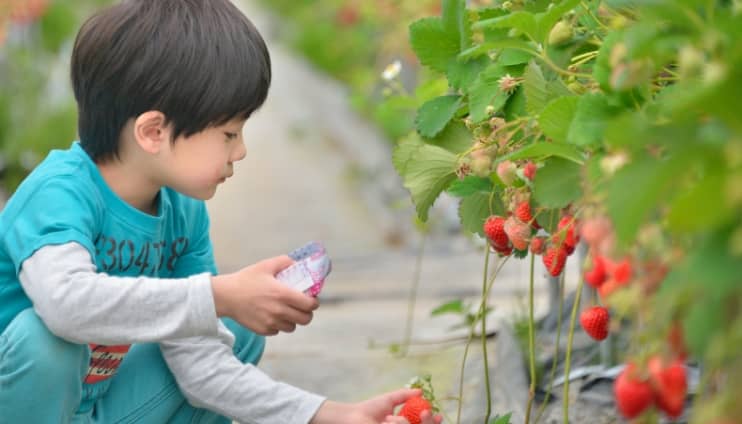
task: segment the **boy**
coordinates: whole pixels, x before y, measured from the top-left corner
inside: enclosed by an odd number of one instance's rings
[[[241,132],[246,119],[265,101],[271,77],[270,61],[266,46],[254,26],[227,0],[126,0],[93,16],[80,28],[72,53],[71,76],[79,114],[79,140],[65,151],[53,151],[21,185],[0,214],[0,421],[10,423],[94,422],[99,423],[229,422],[229,418],[248,423],[404,423],[404,419],[389,416],[395,407],[420,391],[402,389],[356,404],[341,404],[270,379],[254,366],[262,354],[265,336],[308,324],[319,302],[276,281],[275,274],[292,263],[287,256],[274,257],[230,274],[216,274],[204,201],[213,196],[217,186],[232,175],[232,165],[247,154]],[[427,414],[424,423],[441,422]]]

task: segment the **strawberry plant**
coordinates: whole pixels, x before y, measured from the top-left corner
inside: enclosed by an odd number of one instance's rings
[[[443,191],[460,198],[459,212],[462,228],[487,240],[485,276],[491,255],[521,258],[531,254],[531,306],[534,256],[540,255],[547,272],[558,277],[580,242],[587,246],[584,281],[600,294],[581,320],[598,341],[607,333],[608,311],[614,327],[629,339],[623,362],[630,364],[616,380],[616,414],[655,421],[661,412],[673,419],[686,410],[685,360],[700,364],[701,379],[689,413],[690,422],[721,422],[741,417],[742,368],[737,349],[742,342],[741,285],[742,231],[742,120],[738,115],[742,94],[742,3],[736,0],[531,0],[491,1],[488,7],[467,4],[464,0],[443,0],[440,15],[422,18],[409,25],[410,45],[432,81],[443,82],[444,89],[423,100],[416,113],[415,130],[397,142],[392,160],[410,194],[419,220],[426,221],[430,208]],[[529,423],[534,395],[533,310],[529,324],[531,385],[525,421]],[[568,375],[570,350],[583,284],[579,284],[571,316],[566,369]],[[564,422],[568,422],[569,382],[564,386]],[[481,310],[486,310],[489,286],[484,283]]]

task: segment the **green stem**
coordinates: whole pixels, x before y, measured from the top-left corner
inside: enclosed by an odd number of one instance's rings
[[[534,323],[534,274],[535,254],[532,253],[530,263],[529,297],[529,360],[530,380],[529,395],[526,410],[525,424],[529,424],[533,400],[534,400],[536,383],[535,360],[535,346]]]
[[[566,350],[565,377],[563,400],[563,419],[565,424],[569,423],[568,415],[569,399],[569,391],[571,358],[571,354],[577,311],[579,308],[582,289],[583,285],[581,281],[579,281],[575,298],[571,314],[570,325]]]
[[[564,286],[561,279],[558,284],[560,284],[560,296],[558,305],[557,328],[557,332],[555,342],[555,348],[551,366],[548,389],[546,391],[545,397],[538,411],[538,414],[535,420],[535,424],[539,422],[543,415],[553,389],[553,385],[556,375],[556,369],[558,361],[560,348],[563,309],[564,301]]]
[[[471,330],[465,347],[463,357],[460,369],[460,375],[458,399],[457,414],[456,423],[460,424],[461,420],[461,415],[463,400],[463,390],[465,369],[465,365],[467,360],[469,349],[473,340],[474,332]]]
[[[486,320],[488,291],[488,271],[490,251],[487,247],[485,255],[485,260],[483,276],[482,291],[481,320],[481,339],[484,364],[484,372],[486,392],[486,399],[487,403],[484,424],[488,424],[491,413],[491,394],[489,370],[487,350],[487,341]]]
[[[427,238],[427,231],[423,230],[421,236],[421,241],[415,265],[411,290],[409,295],[407,317],[403,341],[400,350],[400,356],[404,357],[407,355],[411,341],[414,321],[414,314],[422,267],[422,261]]]

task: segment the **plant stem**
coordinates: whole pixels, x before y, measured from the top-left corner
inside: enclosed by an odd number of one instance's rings
[[[547,389],[544,400],[539,408],[538,414],[535,420],[535,424],[539,422],[543,415],[551,394],[556,374],[556,368],[559,356],[562,324],[562,319],[564,300],[564,288],[563,281],[560,279],[558,283],[560,286],[560,296],[558,305],[557,328],[557,332],[555,342],[555,348],[550,373],[548,389]]]
[[[488,271],[490,251],[487,247],[485,255],[485,260],[483,276],[482,291],[481,320],[481,336],[482,350],[484,365],[486,396],[487,403],[484,424],[488,424],[491,413],[491,393],[487,350],[486,323],[487,304],[488,292]]]
[[[463,386],[464,382],[465,366],[467,359],[470,346],[474,336],[474,332],[470,330],[470,333],[466,345],[465,345],[463,357],[460,369],[460,373],[459,390],[458,399],[457,414],[456,423],[460,424],[461,420],[461,415],[463,400]]]
[[[571,361],[571,352],[577,312],[579,308],[582,289],[583,285],[581,281],[578,281],[578,285],[574,302],[571,314],[570,325],[566,350],[565,377],[563,400],[563,419],[565,424],[569,423],[568,415],[569,399],[569,387],[570,379],[569,377]]]
[[[535,254],[532,253],[530,263],[529,299],[529,358],[530,380],[529,395],[526,410],[525,424],[529,424],[532,406],[535,394],[536,379],[535,364],[535,346],[534,323],[534,274]]]
[[[408,352],[412,335],[414,320],[414,314],[422,267],[422,261],[427,238],[428,230],[422,230],[420,246],[416,260],[411,288],[408,301],[408,306],[407,317],[404,336],[400,349],[400,356],[405,357]]]

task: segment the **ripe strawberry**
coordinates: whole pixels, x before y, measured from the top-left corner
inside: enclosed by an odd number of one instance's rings
[[[420,414],[424,411],[432,411],[431,403],[421,396],[415,396],[408,399],[404,404],[397,415],[405,417],[410,424],[420,424],[421,422]]]
[[[681,416],[684,408],[685,398],[687,391],[687,377],[685,367],[682,361],[676,360],[667,365],[665,364],[660,356],[656,355],[649,359],[647,366],[650,374],[650,382],[655,392],[655,403],[669,418],[677,418]]]
[[[542,254],[544,251],[546,239],[545,237],[534,237],[531,239],[530,250],[533,254],[539,255],[537,254]]]
[[[555,277],[561,274],[562,271],[566,262],[567,254],[566,250],[560,246],[551,245],[549,248],[547,248],[542,258],[545,266],[550,275]]]
[[[677,358],[681,360],[685,360],[688,354],[687,350],[682,326],[681,326],[680,322],[676,321],[671,324],[667,339],[671,351]]]
[[[636,374],[636,368],[633,363],[629,363],[618,376],[614,383],[614,393],[617,406],[622,415],[628,419],[632,419],[638,416],[651,405],[654,399],[654,395],[650,383],[644,379],[639,378]]]
[[[537,167],[534,163],[529,161],[524,165],[523,170],[523,175],[532,182],[534,180],[537,169]]]
[[[613,278],[608,278],[598,289],[598,293],[602,300],[608,297],[620,287]]]
[[[570,215],[565,215],[560,220],[557,227],[557,231],[552,238],[552,242],[559,245],[563,244],[568,252],[568,254],[571,254],[579,241],[579,237],[576,233],[575,228],[575,219]]]
[[[494,248],[497,250],[506,250],[509,246],[509,239],[504,229],[505,220],[506,219],[500,216],[493,215],[488,217],[484,224],[483,229],[485,234]]]
[[[505,221],[504,230],[508,237],[514,248],[520,250],[526,250],[529,245],[529,238],[531,234],[531,229],[528,224],[521,221],[512,215]]]
[[[607,276],[605,264],[605,259],[601,256],[596,254],[593,258],[593,265],[591,270],[585,272],[584,275],[585,282],[594,288],[598,289],[606,280]]]
[[[625,285],[631,280],[633,272],[632,271],[632,266],[629,258],[625,258],[619,262],[606,261],[606,268],[608,273],[613,280],[619,285]]]
[[[609,316],[608,310],[604,307],[600,306],[593,306],[583,311],[580,316],[580,323],[587,334],[594,339],[600,341],[604,340],[608,336]]]
[[[516,206],[515,212],[515,216],[521,221],[525,223],[530,224],[533,229],[539,229],[540,227],[532,215],[530,205],[528,201],[523,201]]]

